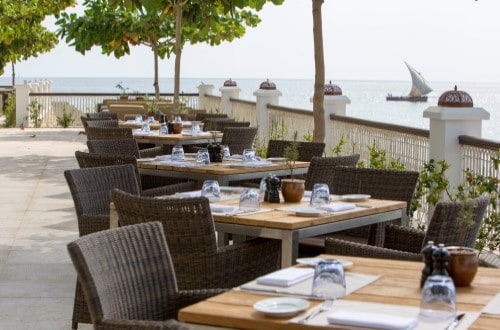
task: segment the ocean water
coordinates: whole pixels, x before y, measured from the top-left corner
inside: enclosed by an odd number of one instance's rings
[[[411,81],[366,81],[341,80],[333,82],[341,87],[343,94],[352,101],[347,107],[347,115],[354,117],[405,126],[428,129],[430,120],[423,118],[423,113],[426,108],[437,105],[438,98],[443,92],[453,89],[456,83],[459,90],[464,90],[470,94],[476,107],[482,107],[490,113],[490,120],[484,121],[482,129],[482,137],[491,140],[500,141],[500,83],[490,83],[468,82],[459,83],[451,82],[428,82],[434,91],[429,94],[428,101],[423,103],[403,102],[388,102],[385,98],[388,93],[395,95],[407,95],[411,86]],[[42,78],[52,81],[52,92],[119,92],[116,86],[119,82],[131,92],[153,94],[153,80],[149,78],[57,78]],[[313,80],[299,79],[277,79],[272,81],[282,93],[279,103],[284,106],[301,109],[312,110]],[[181,91],[188,93],[198,93],[197,86],[203,83],[214,85],[214,94],[220,95],[219,89],[227,78],[182,78],[181,83]],[[255,101],[254,91],[258,89],[262,79],[233,78],[241,89],[240,98],[246,100]],[[159,82],[161,92],[173,92],[173,78],[161,78]],[[10,77],[0,77],[0,86],[10,84]],[[16,82],[42,80],[39,78],[26,78]]]

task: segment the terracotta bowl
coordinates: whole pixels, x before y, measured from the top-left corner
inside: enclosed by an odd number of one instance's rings
[[[476,250],[466,247],[453,246],[451,247],[447,247],[447,249],[450,253],[450,257],[448,263],[448,267],[447,269],[450,276],[453,280],[456,287],[469,286],[472,282],[474,278],[478,268],[479,262]]]

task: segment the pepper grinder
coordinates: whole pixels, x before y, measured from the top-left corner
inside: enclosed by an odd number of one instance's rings
[[[268,177],[266,181],[267,187],[265,194],[265,199],[267,196],[267,202],[272,203],[280,203],[279,190],[279,189],[281,185],[281,181],[277,176],[273,175],[272,175]]]
[[[438,247],[434,245],[434,241],[428,241],[427,245],[423,248],[421,252],[423,256],[423,260],[425,264],[421,274],[420,287],[423,288],[425,282],[427,278],[427,277],[431,275],[433,271],[433,261],[432,257],[433,253],[437,248]]]
[[[432,254],[433,264],[433,268],[432,275],[438,275],[449,276],[448,272],[447,271],[447,267],[450,254],[448,250],[445,248],[444,244],[439,244],[437,249],[434,250]]]

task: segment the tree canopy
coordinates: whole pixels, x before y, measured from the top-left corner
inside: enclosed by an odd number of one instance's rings
[[[75,0],[0,0],[0,74],[3,74],[5,67],[9,62],[13,64],[21,60],[26,60],[39,54],[50,51],[58,42],[57,34],[46,29],[42,24],[46,16],[54,15],[57,17],[62,10],[75,4]],[[13,81],[15,74],[13,71]]]

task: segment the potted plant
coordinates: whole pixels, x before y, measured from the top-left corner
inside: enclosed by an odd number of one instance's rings
[[[157,122],[158,121],[159,121],[161,113],[161,112],[159,109],[158,101],[154,100],[149,104],[148,111],[148,116],[153,116]]]
[[[120,81],[115,87],[120,90],[120,99],[128,99],[127,91],[129,88],[124,86],[122,81]]]
[[[281,184],[282,194],[285,202],[293,203],[297,203],[301,201],[304,193],[305,187],[305,180],[299,179],[295,179],[293,173],[294,167],[295,169],[295,164],[299,157],[298,144],[297,139],[298,133],[297,130],[294,134],[294,138],[290,145],[285,148],[283,156],[286,158],[285,163],[290,172],[290,178],[286,178],[281,180]]]

